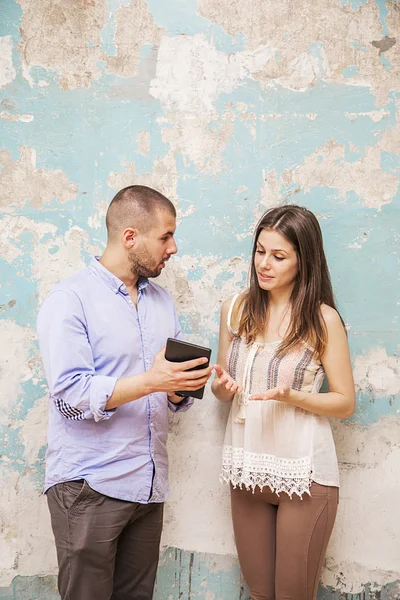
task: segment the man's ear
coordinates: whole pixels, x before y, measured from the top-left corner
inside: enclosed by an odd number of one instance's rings
[[[138,230],[131,228],[126,228],[123,233],[123,238],[124,244],[126,248],[130,249],[134,247],[136,243],[136,239],[138,234]]]

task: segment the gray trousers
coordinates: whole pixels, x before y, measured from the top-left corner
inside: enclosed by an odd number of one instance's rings
[[[163,503],[142,504],[123,501],[105,496],[93,490],[84,480],[56,484],[47,491],[47,498],[56,546],[59,569],[58,586],[62,600],[152,600],[159,555],[159,547],[162,528],[163,512]]]

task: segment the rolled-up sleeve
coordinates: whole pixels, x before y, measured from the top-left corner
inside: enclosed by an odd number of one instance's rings
[[[105,407],[114,390],[117,378],[101,375],[96,375],[92,350],[89,342],[83,307],[77,295],[73,291],[56,290],[47,297],[39,313],[37,327],[39,342],[45,374],[49,385],[50,395],[58,410],[65,418],[75,420],[93,419],[97,422],[109,418],[114,414],[115,409],[106,411]]]
[[[187,410],[192,406],[194,402],[194,398],[188,395],[188,396],[183,397],[182,401],[176,404],[168,400],[168,406],[171,411],[175,413],[178,412],[183,412]],[[182,339],[182,332],[178,317],[174,307],[175,327],[175,339]]]

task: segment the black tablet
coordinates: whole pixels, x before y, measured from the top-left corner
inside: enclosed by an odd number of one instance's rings
[[[207,362],[190,370],[198,370],[206,368],[209,366],[211,354],[211,350],[212,349],[169,337],[167,340],[165,356],[166,360],[173,362],[183,362],[203,357],[208,358]],[[176,391],[175,393],[180,396],[191,396],[202,400],[204,393],[204,386],[194,391]]]

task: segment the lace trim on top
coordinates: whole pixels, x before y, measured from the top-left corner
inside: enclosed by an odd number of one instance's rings
[[[301,498],[304,493],[310,494],[311,476],[311,457],[286,459],[267,454],[255,453],[246,451],[242,448],[224,445],[223,449],[221,480],[231,484],[234,488],[238,486],[242,489],[243,485],[247,489],[254,491],[257,486],[261,491],[265,487],[269,487],[271,491],[278,495],[282,492],[287,493],[291,498],[294,493]]]

